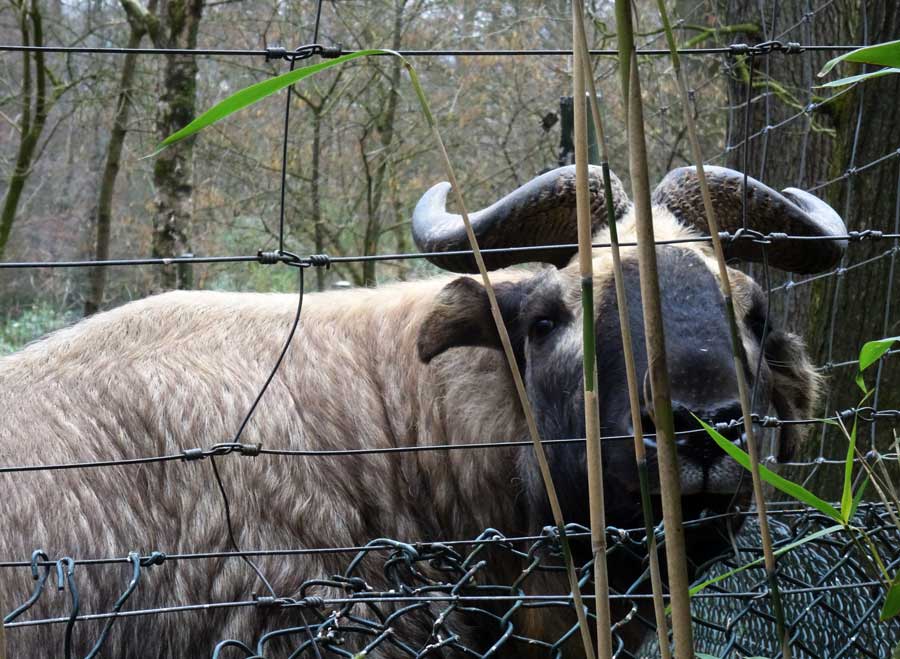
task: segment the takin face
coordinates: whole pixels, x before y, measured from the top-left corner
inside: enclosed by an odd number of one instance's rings
[[[533,249],[526,252],[486,254],[490,268],[536,259],[559,266],[496,284],[496,292],[543,439],[584,437],[580,281],[571,251]],[[706,242],[681,242],[656,247],[669,374],[676,431],[697,431],[694,415],[714,423],[742,417],[724,303],[712,250]],[[747,358],[743,367],[753,392],[753,412],[761,417],[773,412],[782,418],[803,418],[812,411],[820,383],[799,338],[765,324],[766,298],[760,286],[742,272],[729,268],[738,323]],[[573,167],[544,174],[488,208],[470,215],[483,248],[541,244],[541,236],[553,236],[553,243],[575,242]],[[594,253],[597,360],[601,432],[608,437],[632,434],[620,324],[609,250],[600,249]],[[501,348],[484,288],[476,280],[463,276],[443,288],[420,332],[418,344],[420,358],[427,363],[448,349],[470,346]],[[750,478],[703,432],[686,432],[677,437],[686,520],[705,512],[722,512],[747,495]],[[751,228],[764,233],[779,232],[802,235],[839,236],[846,232],[842,219],[823,202],[799,190],[774,191],[749,178],[748,213]],[[704,222],[694,169],[672,171],[654,192],[654,227],[657,240],[698,237]],[[639,489],[631,438],[603,441],[607,518],[612,526],[640,526]],[[647,406],[649,384],[637,260],[634,248],[622,249],[625,288],[638,377],[644,386],[642,417],[651,475],[656,472],[653,416]],[[465,249],[460,218],[443,210],[448,187],[441,183],[423,196],[414,215],[414,234],[421,249],[428,252]],[[584,446],[557,443],[546,448],[566,520],[588,525]],[[814,241],[814,251],[769,246],[768,264],[794,272],[815,272],[835,265],[845,246],[840,240]],[[742,174],[712,166],[706,170],[722,230],[734,231],[741,226]],[[528,518],[539,525],[552,522],[534,456],[523,451],[519,471],[525,490]],[[624,244],[635,240],[633,213],[619,181],[614,182],[619,238]],[[608,242],[598,168],[591,168],[595,241]],[[728,257],[759,261],[759,245],[737,240],[728,246]],[[433,258],[439,266],[457,271],[472,271],[468,258],[450,254]],[[780,438],[780,455],[785,458],[799,439],[797,426],[785,426]],[[739,427],[729,435],[738,446],[745,442]]]

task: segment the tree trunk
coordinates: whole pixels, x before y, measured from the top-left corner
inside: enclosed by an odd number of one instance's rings
[[[808,113],[801,112],[809,103],[834,92],[811,89],[822,82],[814,75],[835,52],[807,52],[801,55],[776,54],[756,59],[754,73],[754,99],[750,124],[749,173],[775,187],[819,188],[813,192],[830,203],[843,216],[849,230],[872,229],[897,232],[900,157],[892,157],[866,168],[884,155],[895,154],[900,142],[900,123],[896,118],[900,87],[900,76],[887,76],[862,84]],[[794,276],[792,287],[776,288],[789,279],[781,273],[771,272],[772,319],[805,337],[812,357],[828,377],[828,390],[819,413],[824,415],[856,405],[862,396],[853,381],[857,366],[854,361],[864,341],[900,333],[900,287],[892,282],[897,255],[889,252],[897,244],[882,240],[849,245],[844,263],[845,273],[802,284],[804,277]],[[808,44],[870,44],[896,39],[900,31],[900,15],[894,0],[837,0],[810,14],[809,2],[768,4],[762,16],[758,0],[729,0],[726,22],[759,21],[764,27],[764,38]],[[900,358],[895,355],[867,374],[868,383],[878,383],[876,396],[866,403],[881,409],[900,409]],[[840,459],[846,454],[847,442],[835,429],[814,426],[806,443],[795,453],[798,461],[812,461],[819,456]],[[840,479],[839,468],[819,466],[790,469],[789,477],[802,480],[826,497],[838,495]],[[731,83],[731,105],[738,107],[730,122],[729,145],[742,143],[746,81],[737,79]],[[861,428],[859,443],[863,453],[873,448],[887,452],[892,435],[888,422]],[[743,168],[743,149],[732,150],[728,164],[738,169]],[[858,65],[840,65],[839,76],[862,72]],[[758,281],[763,281],[762,268],[754,268]],[[764,131],[784,121],[784,125]]]
[[[156,258],[171,258],[190,252],[190,239],[192,216],[193,171],[192,162],[194,138],[189,138],[170,147],[157,156],[154,165],[155,208],[152,253]],[[157,136],[160,141],[183,127],[194,118],[196,110],[196,86],[197,62],[191,55],[166,55],[160,97],[157,107]],[[163,0],[159,6],[160,29],[155,40],[156,47],[196,49],[199,23],[202,15],[204,0]],[[189,266],[159,268],[158,288],[163,289],[191,287],[192,272]]]
[[[43,52],[22,52],[23,74],[21,89],[21,120],[19,125],[20,137],[16,155],[15,167],[10,177],[0,212],[0,259],[2,259],[15,221],[18,207],[25,185],[31,172],[37,144],[43,131],[52,101],[47,96],[47,73]],[[37,0],[28,1],[15,5],[19,13],[19,24],[23,45],[43,46],[43,34],[42,19]],[[32,62],[34,70],[34,82],[32,78]]]
[[[127,125],[131,103],[131,95],[137,60],[137,55],[129,52],[124,57],[117,98],[117,104],[98,195],[96,222],[95,260],[105,260],[109,258],[109,252],[113,195],[119,170],[122,150],[127,130]],[[102,305],[106,281],[106,267],[94,266],[89,273],[89,288],[84,307],[84,315],[88,316],[97,312]],[[127,48],[138,48],[146,31],[146,26],[143,21],[129,19],[130,31]]]
[[[384,190],[385,180],[391,160],[391,149],[395,132],[394,127],[399,95],[399,88],[401,72],[401,63],[399,58],[391,58],[387,104],[383,113],[376,121],[376,126],[380,134],[380,146],[377,165],[373,175],[369,175],[369,163],[365,162],[367,185],[367,221],[364,238],[364,255],[376,255],[383,226],[381,205]],[[395,0],[394,21],[392,36],[392,49],[396,51],[400,49],[402,42],[403,16],[406,0]],[[365,286],[374,286],[376,282],[376,261],[364,261],[363,266],[363,280]],[[366,160],[363,143],[363,160]]]

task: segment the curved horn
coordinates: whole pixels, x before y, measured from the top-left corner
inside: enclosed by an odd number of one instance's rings
[[[481,249],[569,244],[577,242],[575,179],[575,166],[569,166],[556,169],[536,177],[485,209],[468,214]],[[434,186],[425,193],[415,207],[412,222],[413,239],[421,252],[444,252],[470,249],[461,215],[446,212],[446,201],[451,185],[445,182]],[[525,262],[546,262],[561,268],[567,264],[575,250],[538,249],[520,252],[483,254],[486,265],[491,270]],[[601,168],[593,165],[589,170],[593,233],[607,224]],[[463,273],[476,273],[477,267],[471,255],[441,255],[427,258],[442,269]],[[619,179],[610,173],[617,220],[628,210],[630,202]]]
[[[846,235],[846,227],[840,216],[825,202],[802,190],[789,187],[780,193],[748,176],[747,215],[748,228],[763,233],[783,233],[800,236],[821,237]],[[653,203],[668,208],[680,222],[705,234],[708,229],[695,167],[684,167],[671,171],[657,187],[653,194]],[[821,272],[837,265],[846,247],[846,240],[776,241],[765,247],[769,264],[783,270],[798,273]],[[742,195],[744,175],[737,171],[721,167],[708,166],[704,168],[721,231],[733,233],[742,227]],[[727,257],[759,262],[763,260],[762,246],[749,241],[734,241],[724,246]]]

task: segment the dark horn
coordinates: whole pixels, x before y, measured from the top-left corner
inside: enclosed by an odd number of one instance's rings
[[[773,233],[822,238],[846,235],[846,227],[840,216],[825,202],[802,190],[789,188],[780,193],[748,176],[747,211],[747,228],[765,234]],[[765,247],[768,263],[774,267],[794,273],[814,273],[830,269],[838,264],[846,248],[846,239],[804,241],[776,240]],[[653,195],[653,204],[668,208],[680,222],[705,234],[708,230],[698,179],[694,167],[684,167],[671,171],[657,187]],[[743,227],[742,206],[743,174],[727,168],[707,166],[705,170],[720,230],[734,233]],[[763,246],[747,240],[737,240],[724,245],[727,257],[759,262],[763,260]]]
[[[556,169],[534,178],[487,208],[468,214],[481,249],[573,244],[577,241],[575,179],[574,165]],[[413,239],[421,252],[446,252],[470,249],[461,215],[446,212],[446,201],[451,185],[445,182],[435,185],[425,193],[415,207],[412,222]],[[484,253],[486,267],[491,270],[526,262],[545,262],[563,268],[570,260],[576,249],[538,249],[518,252]],[[607,224],[601,168],[592,165],[589,169],[593,233]],[[477,267],[471,255],[441,255],[427,258],[441,269],[463,273],[476,273]],[[628,210],[630,203],[621,183],[615,175],[610,174],[617,220]]]

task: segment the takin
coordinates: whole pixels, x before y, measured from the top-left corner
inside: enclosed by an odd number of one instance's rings
[[[231,440],[278,357],[296,311],[297,296],[193,291],[160,294],[90,317],[0,360],[0,448],[3,466],[103,461],[170,455]],[[294,341],[240,440],[269,449],[334,450],[411,447],[528,439],[526,427],[481,284],[475,278],[442,276],[415,282],[307,295]],[[511,535],[537,534],[552,520],[531,448],[514,446],[487,449],[315,456],[233,455],[214,459],[229,500],[236,542],[244,549],[353,547],[384,536],[410,542],[473,538],[490,526]],[[220,492],[209,459],[3,474],[1,510],[0,560],[26,561],[38,547],[53,559],[121,557],[132,551],[174,554],[231,550]],[[572,249],[540,249],[575,242],[574,167],[549,171],[471,217],[483,249],[533,245],[531,250],[485,253],[489,269],[539,261],[556,267],[509,268],[492,276],[543,439],[583,437],[580,285]],[[691,413],[714,422],[741,417],[728,332],[715,264],[708,241],[690,241],[706,232],[695,171],[686,167],[670,173],[654,192],[654,224],[657,252],[676,430],[696,429]],[[729,269],[757,414],[799,419],[810,415],[820,383],[799,338],[765,324],[765,292],[745,273]],[[265,632],[300,624],[296,611],[240,607],[125,618],[114,625],[101,654],[122,659],[208,657],[218,642],[230,637],[252,644]],[[240,601],[266,592],[256,574],[237,557],[171,561],[146,570],[126,609]],[[594,255],[600,419],[606,436],[631,434],[620,332],[609,250],[597,248]],[[678,442],[686,518],[724,511],[747,494],[741,468],[701,434],[687,434]],[[748,178],[747,217],[751,230],[837,238],[846,232],[842,219],[827,204],[798,189],[777,192]],[[449,184],[439,184],[425,194],[414,211],[413,238],[437,266],[460,274],[473,270],[460,218],[444,210]],[[636,470],[630,441],[610,441],[603,446],[608,523],[621,527],[641,526]],[[296,597],[304,581],[343,572],[347,553],[260,557],[256,562],[279,596]],[[567,522],[588,523],[583,444],[562,442],[546,448]],[[766,247],[769,266],[801,274],[826,270],[837,263],[846,245],[838,239],[804,242],[776,241]],[[120,564],[75,566],[82,613],[109,611],[130,577],[130,566]],[[616,222],[622,243],[635,240],[632,207],[619,180],[614,181],[616,218],[606,218],[599,168],[591,168],[594,241],[608,242],[608,221]],[[8,629],[8,655],[23,659],[62,655],[65,624]],[[711,166],[707,171],[723,231],[741,228],[742,174]],[[626,246],[622,253],[639,377],[647,371],[635,250]],[[519,615],[517,633],[553,642],[575,619],[536,608]],[[24,603],[34,586],[29,567],[4,571],[0,591],[4,613]],[[410,615],[398,624],[394,637],[419,650],[433,643],[431,617]],[[48,585],[38,604],[20,619],[69,616],[70,595]],[[100,622],[77,622],[72,641],[73,655],[85,656],[100,635]],[[760,245],[738,239],[727,246],[730,259],[759,261]],[[464,646],[486,650],[495,639],[497,630],[465,629]],[[799,426],[782,428],[779,449],[788,454],[801,438]],[[567,593],[565,580],[549,575],[538,588],[547,593]],[[522,567],[499,565],[491,578],[509,584]],[[373,650],[373,657],[409,656],[390,641]],[[703,536],[689,534],[690,551],[703,551]],[[385,584],[380,570],[365,577],[374,588]],[[613,570],[624,588],[636,574]],[[508,656],[526,656],[522,646],[507,645]],[[345,657],[362,648],[342,648]],[[652,462],[653,440],[645,439]]]

